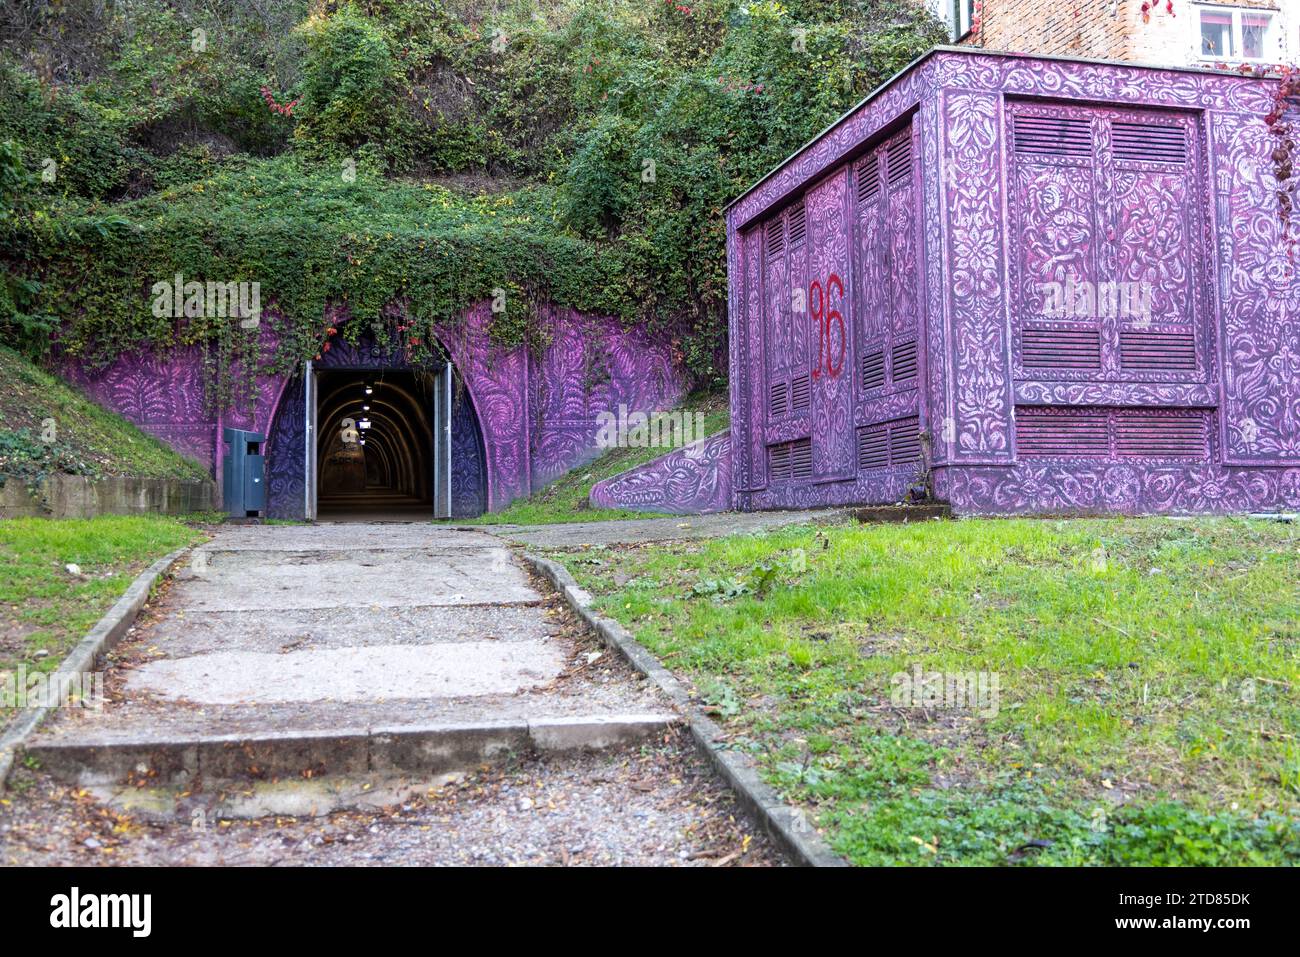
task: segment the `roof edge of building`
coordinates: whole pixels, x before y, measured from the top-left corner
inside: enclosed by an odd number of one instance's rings
[[[830,123],[752,183],[746,189],[723,206],[722,213],[727,216],[734,207],[797,157],[819,141],[843,122],[886,91],[903,77],[918,69],[928,60],[939,54],[955,54],[1087,64],[1162,72],[1178,72],[1231,77],[1244,80],[1261,80],[1256,76],[1236,70],[1184,65],[1168,65],[1099,58],[1075,57],[1056,54],[1041,54],[996,50],[980,47],[939,44],[934,46],[914,59],[837,117]]]

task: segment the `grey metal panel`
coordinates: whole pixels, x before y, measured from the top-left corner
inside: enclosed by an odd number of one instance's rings
[[[243,477],[244,485],[244,509],[249,512],[264,510],[266,506],[265,459],[261,454],[249,454],[244,457],[245,469]]]
[[[434,518],[451,518],[451,396],[452,378],[451,367],[449,363],[435,375],[433,403],[432,429],[434,474],[433,479]]]
[[[304,435],[304,516],[308,521],[314,521],[317,515],[317,479],[316,454],[317,388],[316,373],[310,360],[304,362],[304,413],[306,420]]]

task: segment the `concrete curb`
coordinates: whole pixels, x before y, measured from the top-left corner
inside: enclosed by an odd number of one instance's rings
[[[755,763],[748,755],[725,748],[721,729],[696,706],[685,686],[618,623],[591,611],[592,596],[580,587],[565,567],[540,556],[523,553],[528,562],[559,591],[573,610],[592,627],[606,644],[619,652],[635,668],[656,684],[681,710],[686,717],[692,738],[697,748],[706,756],[767,834],[797,863],[803,866],[826,867],[848,867],[847,861],[830,849],[800,811],[787,805],[758,775]]]
[[[310,770],[315,777],[330,774],[357,775],[373,772],[408,772],[441,773],[466,770],[492,761],[501,755],[535,750],[543,753],[601,749],[640,743],[680,723],[675,714],[614,713],[455,724],[440,724],[265,733],[253,737],[243,734],[91,741],[45,741],[27,749],[55,779],[82,786],[122,784],[136,773],[161,786],[186,786],[200,778],[207,785],[267,778],[295,778]]]
[[[69,653],[53,675],[79,675],[93,671],[97,659],[116,645],[130,628],[147,600],[155,582],[188,548],[180,548],[166,555],[141,572],[117,601],[95,626]],[[4,790],[16,754],[52,709],[48,706],[25,708],[0,737],[0,793]],[[66,684],[50,681],[62,690],[66,690]]]

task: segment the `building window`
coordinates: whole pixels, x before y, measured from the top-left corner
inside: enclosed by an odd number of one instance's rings
[[[952,42],[958,42],[972,30],[975,0],[939,0],[929,7],[942,19],[946,21],[949,27]]]
[[[1199,59],[1219,61],[1276,61],[1282,59],[1276,28],[1278,18],[1275,12],[1266,10],[1212,6],[1197,6],[1194,21],[1198,32],[1197,41]]]
[[[1266,45],[1273,17],[1268,13],[1257,13],[1242,11],[1240,15],[1242,43],[1242,56],[1246,59],[1267,59]]]

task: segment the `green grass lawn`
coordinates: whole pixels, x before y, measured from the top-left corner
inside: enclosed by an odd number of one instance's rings
[[[811,525],[703,542],[556,553],[601,605],[698,691],[738,747],[754,753],[769,781],[809,812],[835,848],[858,864],[1300,864],[1300,527],[1258,520],[1151,518],[1124,520],[972,520],[819,528]],[[953,701],[899,698],[900,674],[913,675],[983,673],[985,695],[971,707],[952,707]]]
[[[590,489],[598,482],[665,454],[669,450],[662,448],[615,448],[607,451],[593,461],[566,474],[528,498],[514,502],[501,512],[486,514],[472,521],[476,524],[515,524],[524,525],[655,517],[662,517],[657,513],[592,508],[589,503]],[[728,399],[726,393],[709,393],[690,397],[678,409],[684,413],[693,414],[699,411],[703,416],[703,437],[726,429],[729,424]],[[455,524],[466,524],[462,519]]]
[[[13,519],[0,521],[0,672],[11,671],[23,663],[30,670],[53,671],[67,652],[117,600],[137,574],[154,561],[176,548],[202,540],[203,532],[177,519],[158,516],[108,516],[91,519]],[[79,575],[66,570],[69,563],[78,566]]]

